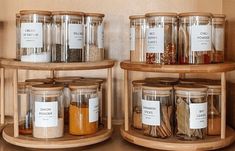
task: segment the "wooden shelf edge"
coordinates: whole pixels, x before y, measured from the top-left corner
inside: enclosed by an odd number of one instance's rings
[[[121,136],[126,140],[131,143],[141,146],[154,149],[167,150],[176,150],[180,151],[185,150],[213,150],[226,147],[233,143],[235,140],[235,132],[232,128],[228,127],[227,126],[226,133],[227,135],[225,139],[221,139],[220,136],[216,137],[209,137],[203,140],[197,141],[181,141],[174,138],[164,139],[159,139],[146,136],[142,135],[141,133],[136,131],[132,128],[129,128],[129,131],[125,131],[123,126],[120,130],[121,132]]]

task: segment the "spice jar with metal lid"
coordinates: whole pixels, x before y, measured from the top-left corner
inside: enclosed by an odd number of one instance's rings
[[[179,62],[181,64],[208,64],[212,62],[212,57],[213,53],[212,48],[212,18],[211,20],[212,14],[208,13],[202,13],[196,12],[194,13],[183,13],[179,14],[179,48],[178,52]]]
[[[86,13],[85,16],[85,61],[99,61],[104,60],[104,26],[103,19],[105,15],[104,14],[96,13]]]
[[[51,62],[51,12],[47,11],[27,10],[23,10],[21,11],[20,12],[20,35],[21,33],[20,40],[20,60],[24,62]]]
[[[206,135],[207,129],[207,88],[203,86],[195,85],[179,85],[174,87],[175,91],[175,95],[176,121],[176,137],[182,140],[186,140],[190,141],[193,140],[204,139]]]
[[[20,60],[20,35],[21,37],[20,30],[20,15],[18,12],[16,15],[16,60]]]
[[[146,85],[142,86],[142,113],[143,133],[146,135],[154,137],[163,138],[167,138],[173,135],[173,102],[172,93],[173,89],[172,86],[156,85]]]
[[[80,62],[84,61],[84,14],[83,12],[63,11],[54,11],[56,12],[52,12],[52,17],[53,21],[52,26],[52,39],[53,43],[52,48],[52,61],[55,62]]]
[[[146,27],[146,20],[144,15],[132,15],[134,16],[129,16],[130,22],[130,61],[135,62],[145,62],[146,59],[145,54],[145,50],[144,45],[145,41]]]
[[[31,92],[33,103],[33,137],[38,138],[56,138],[61,137],[63,136],[64,128],[64,115],[63,94],[63,86],[56,85],[50,84],[43,84],[41,85],[36,85],[32,86],[32,90]]]
[[[146,35],[146,45],[145,43],[146,51],[146,63],[153,64],[153,63],[162,64],[176,64],[177,62],[177,28],[178,22],[176,13],[149,13],[145,15],[146,17],[147,24]]]
[[[213,54],[213,58],[212,62],[215,63],[220,63],[224,62],[224,50],[225,32],[225,20],[226,16],[223,14],[213,14],[212,21],[212,43],[214,51]]]
[[[86,135],[96,133],[98,130],[98,124],[99,100],[97,92],[98,90],[98,85],[94,83],[83,83],[79,82],[81,83],[74,83],[69,85],[69,86],[71,93],[71,102],[69,108],[69,133],[73,135]]]

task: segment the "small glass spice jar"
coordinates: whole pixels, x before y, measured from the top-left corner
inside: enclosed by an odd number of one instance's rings
[[[213,54],[213,63],[220,63],[224,62],[224,49],[225,33],[225,17],[227,17],[223,14],[213,14],[212,23],[212,43],[214,51]]]
[[[32,90],[31,92],[33,104],[33,137],[38,138],[56,138],[61,137],[63,136],[64,128],[64,115],[63,94],[63,86],[56,85],[50,84],[43,84],[41,85],[36,85],[32,86]]]
[[[160,64],[176,64],[177,62],[177,29],[178,25],[177,14],[175,13],[149,13],[145,15],[146,17],[147,24],[146,35],[146,42],[145,46],[146,52],[146,63],[151,64],[155,63]]]
[[[16,60],[20,60],[20,35],[21,37],[20,30],[20,14],[17,13],[16,16]]]
[[[172,86],[156,85],[145,85],[143,86],[142,87],[142,114],[143,132],[144,134],[149,136],[161,138],[165,138],[169,137],[173,135],[173,102],[172,93],[173,89]]]
[[[176,113],[175,111],[176,117],[176,137],[182,140],[186,140],[191,141],[193,140],[204,139],[206,135],[207,129],[207,88],[203,86],[195,85],[179,85],[174,87],[175,91],[175,103]]]
[[[47,11],[26,10],[22,10],[21,12],[20,10],[20,35],[21,33],[20,40],[20,60],[24,62],[51,62],[51,12]]]
[[[52,61],[55,62],[82,62],[84,59],[84,13],[82,12],[62,11],[61,11],[52,12],[53,23],[52,26],[52,39],[53,43],[52,50]]]
[[[98,131],[98,127],[99,107],[99,100],[97,92],[98,90],[98,85],[94,83],[83,83],[79,82],[81,83],[74,83],[69,85],[69,86],[71,93],[71,102],[69,108],[69,133],[73,135],[86,135],[95,133]]]
[[[99,61],[104,60],[104,26],[103,19],[105,15],[104,14],[96,13],[86,13],[85,16],[85,61]]]
[[[145,54],[145,50],[144,45],[145,41],[146,27],[146,20],[144,15],[135,15],[133,16],[129,16],[130,22],[130,61],[135,62],[145,62],[146,59]]]
[[[212,57],[213,53],[212,48],[212,18],[212,14],[208,13],[201,13],[198,12],[194,13],[183,13],[179,14],[179,41],[178,43],[179,47],[178,54],[179,60],[179,64],[208,64],[212,62]]]

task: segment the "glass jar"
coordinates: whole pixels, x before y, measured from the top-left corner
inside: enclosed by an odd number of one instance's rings
[[[99,61],[104,60],[104,26],[103,19],[105,15],[104,14],[94,13],[86,13],[85,16],[85,61]]]
[[[20,60],[24,62],[50,62],[51,60],[51,12],[47,11],[46,11],[25,10],[20,11],[20,31],[21,35],[20,40]]]
[[[227,17],[223,14],[213,14],[212,23],[212,43],[214,51],[213,54],[213,63],[220,63],[224,62],[224,49],[225,33],[225,17]]]
[[[43,84],[41,85],[36,85],[32,86],[32,90],[31,92],[33,104],[33,137],[38,138],[56,138],[61,137],[63,136],[64,128],[64,111],[63,98],[63,94],[62,89],[63,91],[63,86],[48,84]]]
[[[20,14],[17,13],[16,16],[16,60],[20,60],[20,35],[21,37],[20,30]]]
[[[179,85],[174,87],[175,89],[175,104],[176,112],[175,110],[176,118],[176,137],[182,140],[196,140],[205,138],[207,130],[207,88],[202,86],[194,85]]]
[[[144,43],[145,43],[146,25],[146,20],[144,15],[134,15],[129,17],[130,21],[130,61],[135,62],[145,62],[146,59],[145,54]]]
[[[208,64],[212,62],[212,57],[213,53],[212,48],[212,20],[211,18],[212,14],[208,13],[181,13],[183,14],[179,14],[179,51],[178,55],[179,59],[179,64]]]
[[[141,102],[142,98],[142,85],[143,85],[147,82],[144,80],[135,80],[133,81],[132,82],[132,125],[133,127],[138,129],[142,129],[142,106]]]
[[[177,14],[175,13],[149,13],[145,15],[146,17],[147,22],[146,39],[146,63],[151,64],[155,63],[160,64],[176,64],[177,62],[177,24],[178,26],[177,18]]]
[[[84,13],[82,12],[59,11],[58,11],[52,13],[53,22],[52,27],[52,39],[53,43],[52,48],[52,61],[55,62],[82,62],[84,58]]]
[[[173,135],[173,102],[172,93],[173,89],[171,86],[157,85],[150,85],[148,86],[142,86],[142,114],[143,132],[144,134],[149,136],[161,138],[165,138],[169,137]]]
[[[99,113],[98,115],[99,109],[99,100],[97,92],[98,90],[98,85],[93,83],[74,83],[69,85],[69,86],[71,93],[71,101],[69,109],[69,133],[73,135],[86,135],[96,133],[98,130],[98,119]]]

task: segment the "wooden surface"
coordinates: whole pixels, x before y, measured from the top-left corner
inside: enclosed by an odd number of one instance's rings
[[[120,65],[122,69],[134,71],[151,72],[173,73],[213,73],[230,71],[235,70],[235,63],[233,62],[229,63],[215,64],[197,65],[163,65],[155,64],[137,63],[138,62],[133,63],[129,61],[122,61]]]
[[[226,134],[227,136],[226,131],[226,73],[224,72],[222,73],[221,74],[221,102],[222,100],[221,105],[221,137],[222,139],[226,138]]]
[[[85,136],[81,136],[69,135],[67,132],[62,138],[50,139],[51,140],[32,138],[34,137],[30,136],[19,135],[19,137],[14,137],[13,129],[13,125],[12,124],[8,124],[3,130],[2,136],[7,142],[18,146],[24,147],[35,148],[39,149],[40,148],[48,149],[53,148],[67,148],[80,147],[95,144],[103,141],[109,138],[112,134],[112,129],[106,129],[104,128],[100,130],[96,133],[92,135]]]
[[[13,99],[14,105],[13,103],[14,119],[14,137],[18,137],[19,135],[19,115],[18,100],[17,93],[18,77],[18,70],[16,69],[14,69],[13,74]]]
[[[234,142],[235,140],[235,131],[229,127],[227,127],[227,134],[228,134],[225,139],[221,139],[219,136],[215,137],[207,137],[206,139],[197,141],[185,141],[177,140],[176,138],[162,139],[155,138],[146,136],[144,135],[139,131],[132,129],[134,128],[129,128],[129,131],[125,131],[123,127],[121,127],[121,134],[124,139],[134,144],[154,149],[171,150],[176,150],[180,151],[185,150],[189,151],[204,150],[213,150],[221,148],[228,146]]]
[[[107,110],[108,114],[106,115],[108,115],[107,126],[108,129],[112,129],[112,99],[113,101],[112,96],[112,79],[113,81],[112,76],[112,68],[108,68],[110,69],[107,69]]]
[[[5,89],[4,85],[5,87],[4,82],[5,84],[4,80],[5,74],[4,68],[2,68],[0,69],[1,71],[1,88],[0,89],[1,93],[0,96],[1,94],[0,98],[0,102],[1,116],[1,121],[0,119],[2,125],[3,124],[5,123],[5,100],[4,102],[5,96]]]

